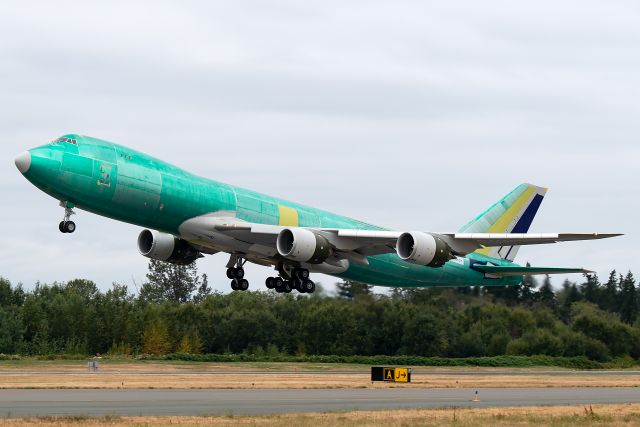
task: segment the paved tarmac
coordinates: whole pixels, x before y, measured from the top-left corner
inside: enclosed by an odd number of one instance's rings
[[[125,415],[134,416],[157,415],[251,415],[302,412],[318,412],[360,410],[385,410],[408,408],[524,406],[533,405],[582,405],[604,403],[640,403],[640,388],[502,388],[478,389],[479,402],[473,402],[475,389],[411,389],[407,388],[367,389],[317,389],[295,390],[269,389],[255,390],[223,390],[148,389],[126,390],[100,389],[0,389],[0,417],[53,416],[82,416]]]

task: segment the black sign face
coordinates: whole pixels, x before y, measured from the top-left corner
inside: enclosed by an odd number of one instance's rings
[[[371,370],[371,381],[384,381],[384,368],[382,367],[372,367]]]

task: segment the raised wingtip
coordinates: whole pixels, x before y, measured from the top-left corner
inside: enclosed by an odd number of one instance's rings
[[[610,238],[615,237],[622,236],[625,234],[623,233],[592,233],[599,238]]]
[[[544,187],[540,186],[530,183],[525,183],[523,184],[530,187],[534,187],[540,195],[544,196],[549,189],[548,187]]]

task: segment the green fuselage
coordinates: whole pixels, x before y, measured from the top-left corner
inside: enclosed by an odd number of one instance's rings
[[[66,135],[67,141],[58,141],[30,150],[31,164],[24,176],[39,188],[56,199],[70,203],[84,210],[110,218],[180,236],[179,226],[189,219],[214,212],[229,212],[242,220],[260,224],[282,225],[281,207],[297,211],[297,225],[303,227],[378,230],[382,228],[328,212],[308,207],[197,176],[157,159],[125,147],[98,139],[76,135]],[[522,277],[489,278],[469,266],[474,262],[490,262],[500,265],[512,263],[475,254],[448,262],[442,267],[436,268],[414,265],[401,260],[395,253],[367,257],[369,265],[351,263],[346,271],[336,275],[343,278],[382,286],[437,286],[512,285],[520,282]]]

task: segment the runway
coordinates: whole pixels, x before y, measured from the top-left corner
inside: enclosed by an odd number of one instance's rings
[[[588,388],[502,388],[478,389],[479,402],[472,402],[475,389],[407,389],[397,388],[375,389],[306,389],[300,390],[280,389],[247,390],[193,389],[147,389],[125,390],[101,389],[0,389],[0,417],[14,418],[32,416],[92,416],[115,415],[129,416],[230,415],[257,415],[302,412],[322,412],[360,410],[390,410],[407,408],[468,407],[481,407],[626,403],[640,403],[640,387]]]

